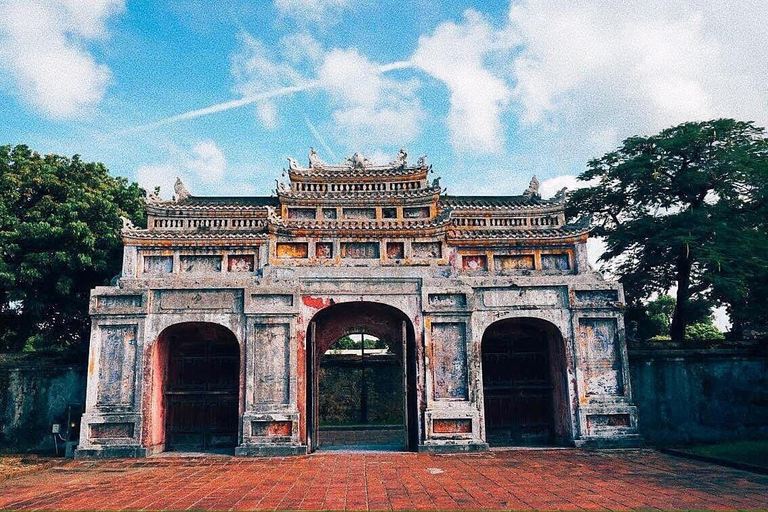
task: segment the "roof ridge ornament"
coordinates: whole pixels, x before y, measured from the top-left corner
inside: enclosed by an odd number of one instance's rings
[[[532,178],[528,187],[523,193],[524,196],[530,198],[540,198],[540,194],[539,187],[540,185],[538,180],[535,175]]]
[[[555,202],[561,202],[565,201],[568,189],[567,187],[564,187],[558,191],[553,198]]]
[[[164,202],[159,195],[159,187],[156,187],[153,192],[147,194],[145,200],[145,204],[150,205],[162,204]]]
[[[323,169],[326,165],[320,158],[316,150],[312,147],[310,147],[309,154],[308,159],[309,157],[309,167],[314,169],[315,168]]]
[[[174,189],[175,193],[173,199],[174,202],[177,203],[188,199],[191,195],[185,187],[183,183],[179,177],[177,177],[174,185]]]
[[[128,231],[136,229],[134,225],[131,220],[124,216],[120,216],[120,219],[122,223],[122,227],[121,231]]]
[[[395,167],[399,167],[403,168],[407,166],[407,153],[405,149],[401,147],[398,151],[397,155],[393,161],[388,165]]]
[[[347,157],[345,163],[350,167],[357,169],[363,169],[370,164],[370,160],[362,155],[361,153],[355,152],[351,157]]]
[[[426,167],[427,167],[427,156],[425,155],[423,155],[419,157],[417,161],[417,166],[421,168]]]

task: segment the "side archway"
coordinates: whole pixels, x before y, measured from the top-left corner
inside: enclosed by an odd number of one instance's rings
[[[490,325],[484,332],[481,349],[482,354],[483,392],[486,441],[492,446],[539,445],[566,444],[569,440],[569,411],[567,395],[567,377],[564,340],[558,328],[547,320],[525,317],[500,320]]]
[[[241,353],[240,346],[234,333],[222,325],[206,322],[183,322],[166,327],[158,337],[152,349],[151,395],[149,399],[147,444],[151,451],[222,452],[226,453],[234,450],[239,438],[242,388]]]

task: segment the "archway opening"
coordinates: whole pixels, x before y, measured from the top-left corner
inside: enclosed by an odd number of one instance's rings
[[[531,318],[518,318],[498,321],[487,328],[483,336],[482,345],[484,408],[486,439],[490,446],[516,446],[561,444],[568,441],[568,409],[563,338],[556,326],[547,321]]]
[[[413,326],[405,314],[393,307],[373,302],[356,302],[333,305],[316,314],[308,328],[307,389],[307,439],[311,452],[319,447],[326,449],[404,450],[413,446],[418,435],[415,412],[415,363]]]
[[[199,322],[175,324],[162,332],[157,344],[158,359],[165,367],[161,375],[157,397],[162,403],[162,412],[155,428],[162,428],[164,451],[233,453],[238,440],[241,378],[240,363],[240,347],[234,334],[228,329],[218,324]]]
[[[403,369],[396,353],[387,345],[386,341],[367,333],[349,333],[340,338],[321,356],[318,379],[319,397],[319,439],[324,448],[364,447],[382,449],[401,449],[405,447],[405,425],[403,379]]]

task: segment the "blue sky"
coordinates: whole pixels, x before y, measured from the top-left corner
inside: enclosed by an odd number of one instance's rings
[[[573,182],[590,158],[601,156],[629,135],[654,132],[678,122],[724,116],[753,120],[764,126],[768,120],[767,11],[759,1],[623,1],[524,0],[512,2],[327,0],[219,1],[199,0],[0,0],[0,144],[26,144],[44,153],[81,154],[85,160],[103,161],[113,172],[137,180],[146,187],[161,185],[167,197],[174,176],[181,175],[194,194],[270,194],[289,154],[304,162],[311,145],[330,163],[359,150],[377,160],[390,159],[402,145],[413,159],[425,153],[450,192],[458,194],[520,194],[534,173],[543,182],[545,196]],[[193,113],[215,105],[215,113]],[[226,108],[237,99],[246,105]]]

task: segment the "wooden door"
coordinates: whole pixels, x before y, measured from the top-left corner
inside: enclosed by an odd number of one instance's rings
[[[177,451],[203,451],[232,448],[237,444],[239,377],[239,348],[235,340],[217,338],[199,339],[190,336],[172,338],[170,347],[168,377],[166,388],[166,449]]]
[[[499,330],[484,338],[482,349],[486,434],[488,442],[493,445],[546,444],[551,442],[554,430],[551,374],[546,336],[538,330]]]

